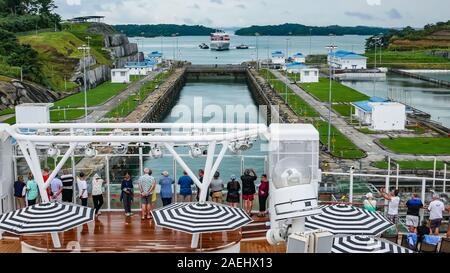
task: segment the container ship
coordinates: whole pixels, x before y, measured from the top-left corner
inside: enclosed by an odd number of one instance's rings
[[[216,32],[211,34],[211,38],[210,49],[213,50],[218,51],[222,51],[229,50],[230,46],[230,35],[222,31],[218,31]]]

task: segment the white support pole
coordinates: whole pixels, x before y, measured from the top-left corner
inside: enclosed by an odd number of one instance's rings
[[[52,234],[51,232],[51,236],[53,243],[54,247],[57,248],[61,248],[61,243],[59,238],[58,233],[54,232]]]
[[[396,188],[398,191],[399,185],[399,171],[400,167],[399,169],[399,164],[396,164],[396,169],[397,167],[396,172]]]
[[[0,240],[4,239],[3,238],[2,236],[4,231],[0,230]]]
[[[421,199],[424,205],[425,205],[425,201],[426,187],[426,179],[424,179],[426,178],[422,179],[421,197]],[[424,217],[424,212],[425,211],[421,210],[420,217],[420,221],[422,221]]]
[[[213,163],[216,145],[216,141],[213,141],[209,143],[209,144],[207,152],[207,157],[204,170],[205,172],[203,180],[200,188],[201,190],[199,201],[200,202],[202,203],[206,201],[208,189],[210,184],[211,179],[210,178],[215,174],[211,174],[211,170]]]
[[[444,167],[444,171],[443,186],[443,193],[447,192],[446,191],[446,187],[447,173],[447,165],[445,162]]]
[[[36,182],[37,182],[41,199],[43,203],[45,203],[49,202],[48,196],[44,186],[44,181],[41,172],[40,166],[39,159],[36,155],[36,157],[32,157],[32,152],[30,151],[34,150],[34,155],[37,152],[33,149],[35,149],[33,145],[29,140],[25,143],[21,142],[23,141],[18,141],[19,148],[20,148],[25,159],[33,175]]]
[[[197,248],[198,246],[200,234],[198,233],[194,233],[192,236],[191,244],[191,248]]]
[[[228,148],[229,142],[228,143],[227,141],[222,143],[222,148],[218,156],[215,161],[211,170],[210,177],[208,181],[211,181],[215,173],[218,169]]]
[[[389,174],[385,179],[385,192],[389,192],[390,190],[389,191],[390,184],[389,186],[390,182],[390,179]],[[385,207],[384,205],[384,211],[386,215],[388,211],[388,206],[389,202],[386,198],[384,202]]]
[[[438,158],[434,157],[433,173],[433,188],[435,191],[436,177],[437,161],[437,159]]]
[[[105,170],[106,168],[105,175],[105,179],[107,186],[107,207],[109,211],[111,208],[111,203],[110,186],[110,170],[109,157],[107,156],[105,156]]]
[[[71,143],[68,150],[66,152],[63,157],[59,162],[55,168],[50,175],[48,179],[49,182],[53,180],[57,175],[61,169],[67,161],[72,154],[75,149],[77,145],[77,143]],[[46,183],[45,186],[46,188],[50,186],[50,183]]]
[[[201,188],[202,184],[197,177],[187,165],[184,161],[178,154],[170,144],[166,143],[164,143],[164,144],[168,151],[172,154],[174,158],[183,169],[184,170],[185,170],[194,182],[195,183],[197,187]]]
[[[349,186],[349,201],[352,205],[353,201],[353,186],[354,178],[353,180],[354,176],[353,178],[354,169],[352,168],[350,169]]]

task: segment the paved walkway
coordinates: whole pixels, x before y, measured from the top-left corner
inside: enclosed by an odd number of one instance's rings
[[[93,107],[87,108],[92,111],[88,116],[88,123],[94,123],[98,121],[103,118],[103,117],[117,106],[123,101],[133,94],[138,92],[141,87],[146,83],[154,79],[160,72],[151,72],[151,74],[140,80],[132,83],[122,92],[109,100],[105,103],[101,105]],[[82,123],[86,122],[84,117],[75,121],[75,122]]]
[[[333,111],[331,113],[331,122],[334,126],[351,140],[354,144],[367,153],[368,157],[362,160],[367,163],[384,160],[386,155],[395,160],[401,161],[404,160],[433,160],[434,156],[425,156],[409,155],[397,154],[384,150],[373,141],[377,139],[376,135],[365,134],[360,132],[355,128],[351,126],[342,118]],[[287,83],[290,88],[299,96],[309,104],[316,109],[317,112],[326,120],[328,120],[329,112],[328,103],[318,101],[313,97],[297,85],[293,84],[291,80],[287,78],[278,71],[272,70],[273,74],[284,83]],[[450,161],[450,155],[446,156],[435,156],[438,160]]]
[[[0,116],[0,123],[5,121],[10,118],[16,116],[13,114],[8,114]]]

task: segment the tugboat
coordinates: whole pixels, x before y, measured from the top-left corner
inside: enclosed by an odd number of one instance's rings
[[[198,46],[202,49],[209,49],[209,46],[207,44],[203,43]]]
[[[250,47],[247,45],[242,44],[238,46],[237,45],[236,49],[247,49]]]

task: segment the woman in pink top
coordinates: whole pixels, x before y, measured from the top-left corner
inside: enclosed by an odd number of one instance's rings
[[[258,193],[259,201],[259,212],[258,217],[265,217],[266,215],[266,204],[269,193],[269,183],[267,179],[267,175],[263,174],[261,177],[261,183],[259,187]]]

